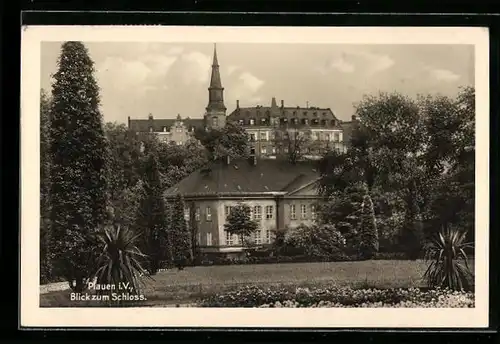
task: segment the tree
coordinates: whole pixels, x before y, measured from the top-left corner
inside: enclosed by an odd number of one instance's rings
[[[159,145],[159,160],[161,165],[162,173],[164,177],[163,183],[166,188],[176,184],[181,180],[207,163],[209,158],[208,153],[204,146],[197,140],[191,139],[183,145],[178,145],[173,142],[165,143]]]
[[[301,130],[297,128],[276,128],[274,134],[274,144],[277,150],[281,154],[283,154],[290,163],[294,164],[303,159],[309,154],[312,147],[311,132],[307,130]]]
[[[224,229],[227,233],[238,235],[242,244],[246,243],[245,242],[245,238],[249,236],[259,228],[259,224],[251,219],[251,208],[245,204],[241,203],[231,208],[231,210],[228,215],[227,221],[224,225]]]
[[[378,234],[377,228],[375,220],[375,216],[373,204],[371,197],[369,195],[365,195],[363,200],[361,220],[359,230],[360,236],[359,251],[361,256],[365,259],[371,259],[378,250],[379,249]]]
[[[53,258],[50,219],[50,175],[50,165],[52,160],[50,154],[50,99],[43,89],[40,96],[40,279],[41,283],[48,283],[52,278],[52,270]]]
[[[52,162],[50,168],[51,188],[50,192],[52,205],[50,215],[55,264],[58,275],[65,277],[75,291],[80,292],[86,288],[86,282],[90,276],[95,260],[94,246],[86,239],[104,223],[107,217],[107,187],[105,157],[107,152],[106,141],[102,124],[102,118],[99,108],[99,89],[93,75],[94,67],[86,48],[81,42],[64,42],[62,46],[52,90],[50,133],[51,140],[50,151]]]
[[[195,136],[208,151],[210,160],[218,160],[223,159],[229,156],[231,159],[247,158],[249,154],[249,141],[248,136],[244,128],[238,124],[230,122],[222,129],[212,129],[207,131],[199,129],[195,132]]]
[[[147,262],[148,270],[151,274],[155,274],[159,267],[160,261],[164,260],[171,261],[171,249],[170,240],[167,233],[167,213],[163,194],[162,177],[160,173],[158,159],[155,151],[151,150],[144,159],[142,174],[144,192],[144,196],[140,201],[135,227],[137,232],[141,234],[141,250],[147,257]]]
[[[191,234],[188,228],[186,219],[185,218],[185,204],[182,195],[179,194],[176,198],[173,204],[170,220],[170,227],[169,232],[171,233],[172,241],[172,250],[173,262],[180,270],[189,262],[192,260],[192,249]]]

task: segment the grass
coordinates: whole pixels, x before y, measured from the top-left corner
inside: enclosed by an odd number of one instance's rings
[[[371,260],[367,261],[339,262],[248,265],[237,265],[193,267],[180,271],[174,269],[158,273],[153,277],[155,281],[147,281],[144,291],[147,301],[135,302],[130,306],[169,306],[192,303],[203,297],[216,293],[232,290],[244,285],[255,284],[263,286],[269,285],[298,286],[327,285],[350,286],[354,288],[396,288],[425,287],[425,282],[422,277],[427,267],[425,261],[391,260]],[[99,306],[96,302],[70,301],[69,297],[70,291],[58,291],[40,295],[40,307],[79,307]]]

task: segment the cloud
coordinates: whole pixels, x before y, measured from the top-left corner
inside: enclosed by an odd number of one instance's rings
[[[332,58],[322,67],[316,68],[317,71],[324,75],[329,73],[332,70],[336,70],[345,73],[353,73],[358,70],[365,70],[367,75],[372,75],[390,68],[394,65],[395,61],[387,55],[356,51],[351,51],[347,52],[344,52],[340,55]]]
[[[181,54],[184,50],[185,49],[179,46],[174,46],[176,47],[172,47],[167,50],[167,54],[173,55],[177,55]]]
[[[429,71],[431,77],[439,81],[452,82],[457,80],[460,79],[460,75],[456,74],[449,70],[443,69],[434,69],[430,68]]]
[[[239,77],[239,78],[248,89],[254,93],[265,83],[261,80],[256,77],[252,74],[248,72],[243,72]]]
[[[368,74],[374,74],[388,69],[393,66],[395,62],[392,58],[387,55],[382,54],[366,53],[361,53],[360,56],[366,60],[367,64],[366,63]]]
[[[194,51],[181,55],[181,64],[180,68],[182,72],[182,76],[183,80],[186,84],[195,83],[206,83],[209,81],[211,64],[211,60],[210,56],[204,54],[196,51]]]
[[[355,68],[354,64],[347,62],[343,56],[335,59],[330,63],[329,67],[337,70],[344,73],[350,73],[354,72]]]
[[[241,68],[238,66],[230,65],[227,67],[227,71],[228,75],[230,75],[237,71],[237,70]]]

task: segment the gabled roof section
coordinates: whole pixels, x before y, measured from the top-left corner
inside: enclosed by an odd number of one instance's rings
[[[165,127],[168,132],[175,123],[179,121],[178,119],[130,119],[129,124],[129,129],[136,132],[149,132],[151,126],[154,132],[163,132]],[[181,120],[188,129],[203,127],[205,121],[201,118],[197,119],[192,119],[186,118]]]
[[[166,197],[172,197],[180,193],[186,197],[192,196],[247,195],[283,195],[304,185],[309,184],[319,177],[314,162],[300,162],[292,165],[286,161],[263,159],[257,161],[256,166],[246,160],[233,161],[228,164],[224,162],[214,162],[188,176],[177,184],[166,190]]]

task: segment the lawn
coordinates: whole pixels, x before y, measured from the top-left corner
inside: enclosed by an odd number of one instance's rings
[[[374,260],[366,261],[315,263],[297,263],[217,266],[190,267],[180,271],[176,269],[160,272],[150,281],[146,281],[144,293],[148,300],[139,303],[144,306],[170,306],[178,304],[189,304],[204,296],[228,290],[232,290],[243,285],[255,284],[263,286],[270,285],[289,285],[304,286],[334,284],[340,286],[350,286],[354,288],[398,288],[421,287],[425,286],[422,276],[426,268],[425,262],[421,261],[393,260]],[[40,307],[59,307],[98,306],[97,302],[69,301],[70,292],[66,290],[47,293],[40,296]],[[134,305],[139,305],[137,301]]]

